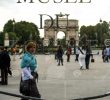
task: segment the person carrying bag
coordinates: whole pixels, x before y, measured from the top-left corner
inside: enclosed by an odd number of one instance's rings
[[[29,42],[26,46],[26,53],[25,51],[23,58],[22,56],[21,65],[21,76],[20,85],[19,92],[24,95],[27,96],[35,97],[37,98],[41,98],[41,96],[38,90],[37,86],[36,79],[38,80],[38,78],[37,67],[38,67],[36,58],[35,58],[34,54],[36,50],[36,44],[33,42]],[[29,100],[27,99],[20,99],[23,100]]]
[[[26,95],[28,95],[30,93],[31,89],[29,88],[31,88],[30,84],[30,80],[34,78],[33,77],[30,73],[31,73],[29,68],[27,67],[26,67],[22,69],[22,73],[20,83],[20,90],[19,90],[21,94]],[[31,78],[28,79],[29,76]],[[27,77],[27,80],[26,78]]]

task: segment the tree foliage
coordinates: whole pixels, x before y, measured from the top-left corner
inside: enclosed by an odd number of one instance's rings
[[[104,40],[107,39],[109,39],[110,37],[110,36],[109,32],[110,34],[109,29],[109,24],[105,21],[101,22],[103,23],[99,23],[94,26],[89,25],[91,26],[81,26],[80,31],[80,35],[81,35],[80,39],[82,42],[82,44],[84,44],[88,41],[86,40],[96,41],[94,40],[99,41],[97,42],[99,46],[102,46],[104,44]]]
[[[0,45],[3,45],[4,43],[4,36],[3,32],[0,32]]]
[[[13,20],[9,20],[4,26],[3,31],[4,32],[13,32]]]
[[[29,40],[33,40],[37,42],[38,44],[39,42],[40,37],[39,34],[40,36],[38,28],[34,23],[31,23],[24,21],[17,22],[13,23],[13,20],[9,20],[4,26],[4,28],[3,32],[7,32],[8,33],[13,32],[13,36],[15,36],[17,36],[15,37],[19,39],[19,43],[22,44],[23,44],[27,41]],[[14,34],[15,32],[15,35]]]

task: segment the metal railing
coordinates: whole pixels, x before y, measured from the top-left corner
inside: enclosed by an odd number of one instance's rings
[[[45,100],[47,99],[33,97],[21,95],[10,93],[2,91],[0,91],[0,94],[2,94],[15,97],[20,98],[26,99],[37,100]],[[81,98],[73,99],[69,99],[72,100],[89,100],[103,98],[109,96],[110,96],[110,92],[107,92],[107,93],[100,95],[89,97]]]
[[[2,94],[15,97],[20,98],[26,99],[37,100],[45,100],[45,99],[33,97],[21,95],[10,93],[2,91],[0,91],[0,94]]]
[[[107,93],[100,95],[89,97],[82,98],[74,99],[69,99],[72,100],[89,100],[102,98],[109,96],[110,96],[110,92],[107,92]]]

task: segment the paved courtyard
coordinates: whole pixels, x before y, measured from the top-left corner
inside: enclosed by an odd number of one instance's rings
[[[84,97],[93,96],[97,95],[104,94],[110,91],[110,63],[103,63],[101,56],[102,55],[96,55],[94,56],[95,60],[95,63],[91,63],[90,66],[90,70],[80,70],[80,67],[78,62],[75,62],[75,56],[73,55],[72,54],[70,62],[67,63],[66,61],[66,57],[64,54],[64,66],[57,66],[57,62],[58,61],[54,60],[54,55],[36,55],[39,67],[38,69],[39,77],[38,87],[40,92],[42,96],[42,98],[44,98],[47,100],[67,100],[79,98]],[[13,73],[13,77],[9,76],[9,85],[5,86],[1,86],[0,84],[0,91],[4,91],[12,93],[19,94],[19,90],[20,72],[20,56],[17,55],[15,59],[17,60],[13,61],[13,57],[11,57],[12,61],[11,65]],[[0,95],[0,100],[19,100],[19,98],[12,97],[1,94]],[[99,100],[110,100],[110,96],[107,96],[109,97],[98,99]]]

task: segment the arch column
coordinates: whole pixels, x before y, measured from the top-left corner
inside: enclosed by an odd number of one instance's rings
[[[79,35],[77,30],[76,32],[76,46],[80,45],[79,44]]]
[[[70,33],[69,35],[70,31],[70,30],[67,26],[66,31],[66,45],[69,46],[70,44],[70,37],[69,39]]]
[[[54,45],[57,46],[57,30],[55,30],[55,40]]]
[[[66,36],[65,34],[66,40],[66,44],[68,47],[69,43],[69,35],[67,30],[66,32]]]

